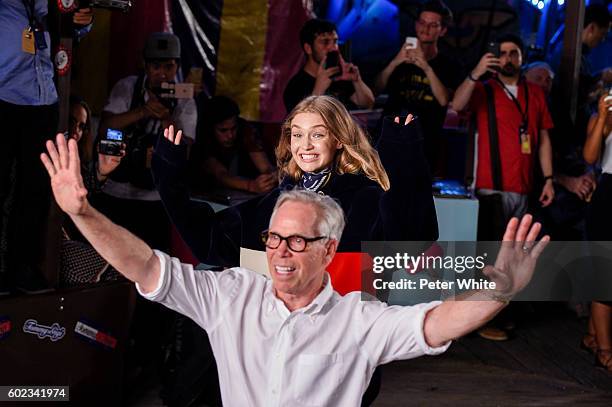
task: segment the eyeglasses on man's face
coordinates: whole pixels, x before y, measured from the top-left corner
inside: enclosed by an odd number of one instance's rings
[[[428,22],[424,20],[420,19],[416,21],[417,24],[428,29],[440,29],[442,26],[443,25],[439,22]]]
[[[289,249],[294,252],[303,252],[306,248],[309,243],[321,240],[327,238],[327,236],[321,236],[309,238],[299,235],[293,235],[285,237],[273,232],[266,230],[261,233],[262,240],[266,247],[273,249],[278,248],[283,240],[286,241]]]

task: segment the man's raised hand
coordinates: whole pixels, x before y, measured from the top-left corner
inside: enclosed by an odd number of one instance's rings
[[[494,267],[485,267],[484,272],[496,285],[496,295],[508,300],[526,286],[532,278],[538,258],[550,240],[548,235],[544,236],[540,241],[536,241],[542,226],[538,223],[531,224],[533,220],[531,215],[524,215],[520,221],[516,218],[512,218],[507,226]]]
[[[87,198],[87,189],[85,188],[81,174],[80,163],[77,144],[74,139],[70,139],[67,143],[63,134],[59,133],[56,137],[56,143],[49,139],[46,143],[47,153],[41,153],[40,157],[51,179],[51,185],[55,199],[58,204],[63,211],[70,215],[79,215],[84,213],[88,206]]]

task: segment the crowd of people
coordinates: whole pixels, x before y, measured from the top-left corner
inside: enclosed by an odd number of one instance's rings
[[[444,352],[452,340],[483,326],[482,337],[504,340],[508,334],[491,322],[517,291],[527,284],[537,258],[550,237],[560,240],[610,240],[612,226],[606,214],[612,201],[612,122],[611,71],[592,73],[585,55],[605,39],[611,20],[606,6],[587,6],[581,36],[583,47],[576,121],[571,121],[559,96],[564,89],[558,75],[559,51],[555,50],[549,61],[525,61],[526,49],[521,37],[510,33],[497,36],[498,51],[488,49],[475,66],[462,72],[458,61],[442,52],[438,44],[453,22],[452,12],[441,0],[425,1],[415,17],[414,39],[408,40],[369,85],[356,65],[343,59],[334,23],[311,18],[302,26],[299,42],[306,62],[287,84],[283,95],[287,113],[274,146],[264,144],[257,128],[240,116],[240,106],[228,96],[217,95],[203,101],[165,95],[164,86],[175,81],[181,65],[181,43],[174,33],[151,33],[143,47],[144,71],[122,79],[113,86],[95,130],[89,105],[76,95],[70,98],[69,130],[53,139],[57,123],[57,101],[48,46],[37,43],[31,53],[18,38],[0,52],[0,77],[0,115],[9,132],[0,149],[0,291],[53,286],[41,268],[56,268],[45,239],[26,245],[31,236],[60,236],[61,229],[89,244],[120,273],[135,283],[140,295],[132,344],[140,364],[152,353],[171,355],[160,331],[153,333],[144,320],[169,319],[157,328],[188,329],[200,345],[190,351],[207,364],[182,366],[179,354],[167,370],[200,369],[185,382],[204,376],[211,380],[178,387],[169,383],[165,400],[171,404],[201,395],[204,385],[221,389],[208,395],[210,404],[243,405],[291,404],[370,405],[376,397],[381,380],[377,366],[391,361]],[[361,270],[350,266],[363,241],[436,241],[439,231],[430,183],[450,153],[442,148],[441,135],[448,109],[474,118],[475,151],[474,192],[479,201],[478,240],[519,241],[518,249],[502,249],[498,258],[506,289],[473,295],[481,301],[434,302],[406,308],[362,301],[354,292],[363,291]],[[612,309],[609,302],[594,302],[582,347],[593,353],[596,363],[612,373]],[[0,7],[0,21],[22,21],[34,31],[41,28],[45,10],[35,2],[8,1],[11,7]],[[242,190],[250,199],[217,212],[207,201],[191,199],[194,191]],[[350,115],[352,109],[372,109],[377,95],[388,94],[376,134],[370,134]],[[199,263],[220,268],[223,272],[197,270],[170,256],[174,228]],[[80,9],[74,15],[76,37],[91,31],[91,9]],[[162,312],[146,300],[155,301],[187,317]],[[59,217],[50,192],[68,219],[47,221]],[[25,63],[42,67],[42,73],[19,69]],[[289,340],[297,326],[302,331],[297,342]],[[15,38],[27,34],[20,25]],[[40,199],[28,198],[33,190]]]

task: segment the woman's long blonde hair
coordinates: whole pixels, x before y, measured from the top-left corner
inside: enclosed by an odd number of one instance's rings
[[[356,174],[363,173],[370,179],[376,182],[386,191],[390,189],[390,182],[387,174],[380,160],[378,153],[372,146],[365,131],[355,121],[341,102],[330,96],[310,96],[300,102],[290,113],[283,124],[281,136],[275,151],[277,160],[277,165],[281,178],[288,176],[296,182],[302,177],[303,172],[296,163],[291,154],[291,122],[296,115],[302,113],[316,113],[321,117],[330,135],[343,146],[337,151],[334,160],[333,167],[338,174]]]

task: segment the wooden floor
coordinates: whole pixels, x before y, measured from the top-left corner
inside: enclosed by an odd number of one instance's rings
[[[586,321],[580,320],[562,304],[534,304],[524,305],[515,319],[517,323],[511,340],[504,342],[493,342],[471,335],[455,342],[444,355],[394,363],[384,366],[381,394],[374,405],[378,407],[412,405],[475,406],[513,406],[517,405],[540,406],[612,406],[612,375],[593,367],[593,357],[578,347],[586,326]]]

